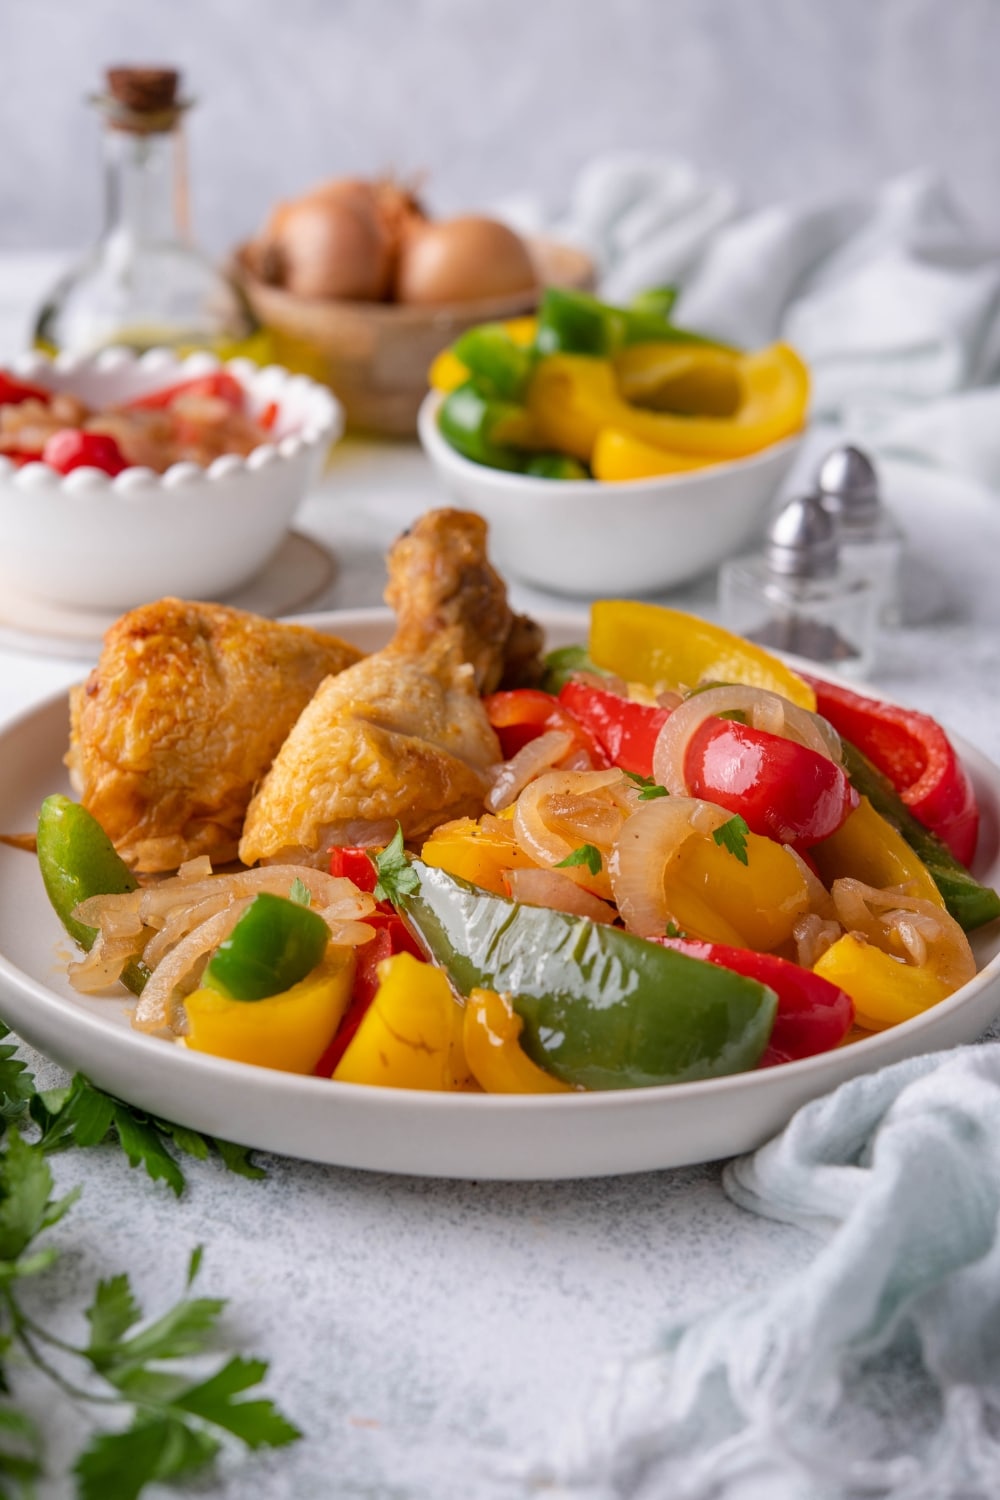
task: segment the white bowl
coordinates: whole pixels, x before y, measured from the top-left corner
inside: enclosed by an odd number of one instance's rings
[[[437,418],[443,396],[432,390],[423,401],[417,422],[420,440],[449,493],[465,507],[478,512],[489,522],[491,555],[499,570],[541,587],[568,594],[643,594],[665,589],[702,574],[746,547],[759,531],[779,487],[795,457],[802,437],[795,436],[748,457],[687,473],[627,481],[556,481],[493,469],[465,459],[442,437]]]
[[[178,462],[161,475],[135,466],[113,478],[91,467],[79,468],[65,477],[41,462],[18,469],[0,455],[0,579],[19,593],[70,607],[122,609],[166,595],[218,599],[244,585],[266,565],[286,534],[293,514],[317,474],[327,451],[343,430],[343,409],[326,388],[276,366],[261,369],[242,359],[225,365],[246,389],[252,414],[277,403],[273,440],[253,450],[246,458],[225,454],[207,467]],[[116,347],[88,357],[23,355],[9,366],[17,376],[59,392],[69,392],[96,409],[113,405],[221,368],[220,361],[206,352],[179,359],[170,351],[158,348],[141,355]]]

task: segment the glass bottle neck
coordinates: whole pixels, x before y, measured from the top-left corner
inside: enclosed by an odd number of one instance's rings
[[[106,127],[103,140],[105,179],[105,219],[103,239],[130,246],[184,240],[188,237],[186,192],[180,136],[178,129],[148,134],[138,134]]]

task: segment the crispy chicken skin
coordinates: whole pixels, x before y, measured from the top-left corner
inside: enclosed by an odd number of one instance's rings
[[[289,735],[248,810],[239,852],[244,863],[281,858],[322,860],[329,845],[386,842],[398,820],[407,839],[416,839],[444,820],[480,813],[489,783],[487,769],[502,756],[479,696],[503,681],[508,648],[513,647],[521,668],[532,659],[530,628],[510,613],[503,583],[486,558],[486,523],[472,513],[441,509],[427,513],[392,547],[386,600],[397,610],[397,631],[390,645],[323,683]]]
[[[360,651],[336,638],[302,627],[281,624],[224,606],[167,598],[134,610],[120,618],[106,635],[101,657],[85,682],[71,691],[71,742],[66,761],[77,792],[131,866],[142,873],[170,870],[191,857],[207,853],[217,863],[235,858],[243,820],[252,792],[320,682],[359,660]]]

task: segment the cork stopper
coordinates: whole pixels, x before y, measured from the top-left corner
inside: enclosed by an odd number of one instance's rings
[[[106,91],[99,100],[106,108],[110,123],[114,128],[137,134],[157,133],[170,130],[187,103],[179,97],[180,75],[176,69],[151,67],[118,66],[106,70]]]

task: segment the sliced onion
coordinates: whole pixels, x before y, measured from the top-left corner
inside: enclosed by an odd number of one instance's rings
[[[187,881],[200,880],[211,876],[213,872],[211,860],[208,855],[201,855],[184,862],[178,867],[177,874],[178,879]]]
[[[813,868],[792,845],[786,843],[782,846],[799,868],[806,885],[810,910],[826,920],[833,920],[836,914],[832,897]]]
[[[688,795],[689,789],[684,769],[687,749],[694,735],[706,720],[724,713],[737,711],[745,714],[752,727],[790,739],[839,764],[840,758],[839,740],[826,722],[775,693],[742,685],[721,685],[693,695],[674,708],[660,730],[654,750],[653,777],[673,795]]]
[[[584,843],[593,843],[601,853],[604,866],[624,815],[612,792],[627,779],[619,769],[595,772],[550,771],[531,781],[517,800],[513,821],[513,833],[519,847],[538,865],[549,868],[559,864]],[[572,866],[565,870],[566,878],[609,897],[611,890],[605,867],[596,876],[585,866]],[[605,837],[594,835],[595,819],[601,819]]]
[[[228,936],[242,912],[247,908],[253,898],[249,895],[235,901],[228,907],[194,929],[161,961],[143,989],[133,1016],[133,1025],[142,1030],[175,1029],[175,994],[200,960],[215,949]]]
[[[566,877],[565,872],[538,868],[512,869],[506,873],[505,880],[511,898],[523,904],[545,907],[586,918],[598,923],[613,924],[617,915],[611,906]]]
[[[836,920],[825,919],[816,912],[808,912],[795,920],[792,930],[792,935],[796,943],[796,961],[804,968],[812,969],[825,952],[842,934],[842,928]]]
[[[840,878],[833,883],[832,894],[839,919],[846,931],[856,933],[886,950],[896,948],[903,960],[917,966],[927,963],[939,978],[955,989],[975,976],[976,964],[967,936],[956,920],[942,907],[931,901],[909,895],[899,888],[877,889],[852,878]]]
[[[499,812],[512,804],[526,785],[534,778],[560,761],[572,747],[573,737],[567,731],[554,730],[543,733],[525,744],[513,757],[496,767],[492,786],[486,798],[486,807],[493,812]]]
[[[625,822],[609,858],[608,867],[614,899],[627,928],[643,937],[662,936],[672,916],[665,897],[665,871],[686,840],[698,832],[712,832],[732,817],[728,811],[697,799],[680,796],[672,796],[643,803]]]

